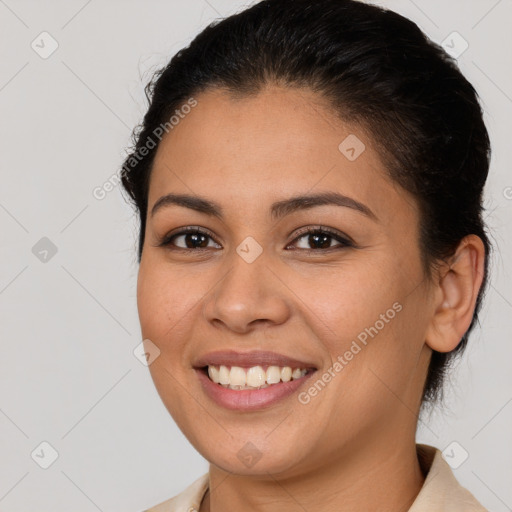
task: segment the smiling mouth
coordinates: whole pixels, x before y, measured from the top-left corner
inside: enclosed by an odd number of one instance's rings
[[[297,367],[293,368],[289,366],[259,365],[248,367],[225,365],[210,365],[199,368],[211,381],[227,389],[238,390],[251,390],[262,389],[291,381],[298,380],[315,371],[315,368],[301,368]]]

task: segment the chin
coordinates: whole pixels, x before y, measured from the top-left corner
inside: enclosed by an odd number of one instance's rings
[[[224,443],[217,443],[218,449],[212,450],[212,443],[194,445],[200,454],[211,464],[229,473],[246,476],[254,476],[283,475],[290,476],[294,473],[300,472],[298,468],[304,461],[304,446],[301,447],[301,456],[297,452],[297,448],[301,443],[293,443],[288,447],[281,445],[281,449],[277,450],[273,444],[267,442],[266,448],[261,449],[257,448],[258,440],[252,437],[252,441],[231,441]]]

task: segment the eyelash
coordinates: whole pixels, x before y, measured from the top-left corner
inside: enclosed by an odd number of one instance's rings
[[[340,245],[323,249],[292,249],[309,253],[330,252],[330,251],[343,249],[349,247],[355,247],[355,245],[349,238],[330,228],[322,226],[316,226],[299,230],[297,235],[291,243],[295,242],[306,235],[327,235],[340,243]],[[169,234],[165,236],[159,241],[158,246],[163,247],[168,247],[172,250],[187,252],[195,252],[209,249],[207,248],[187,248],[177,247],[172,245],[172,240],[180,236],[192,233],[195,234],[205,235],[217,243],[212,234],[207,230],[192,226],[182,228],[179,232]]]

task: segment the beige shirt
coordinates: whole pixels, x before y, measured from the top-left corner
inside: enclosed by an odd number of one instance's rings
[[[417,443],[418,459],[422,470],[426,477],[424,484],[408,512],[487,512],[485,508],[477,501],[471,493],[459,484],[447,462],[443,459],[441,451],[434,447]],[[209,474],[205,473],[178,495],[144,512],[198,512],[201,502],[208,488]]]

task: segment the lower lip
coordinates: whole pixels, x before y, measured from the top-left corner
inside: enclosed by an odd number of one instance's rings
[[[300,378],[285,382],[274,384],[262,389],[232,390],[214,382],[200,369],[196,369],[202,387],[205,392],[215,403],[228,409],[242,411],[249,411],[256,410],[268,407],[294,394],[315,372],[311,372]]]

